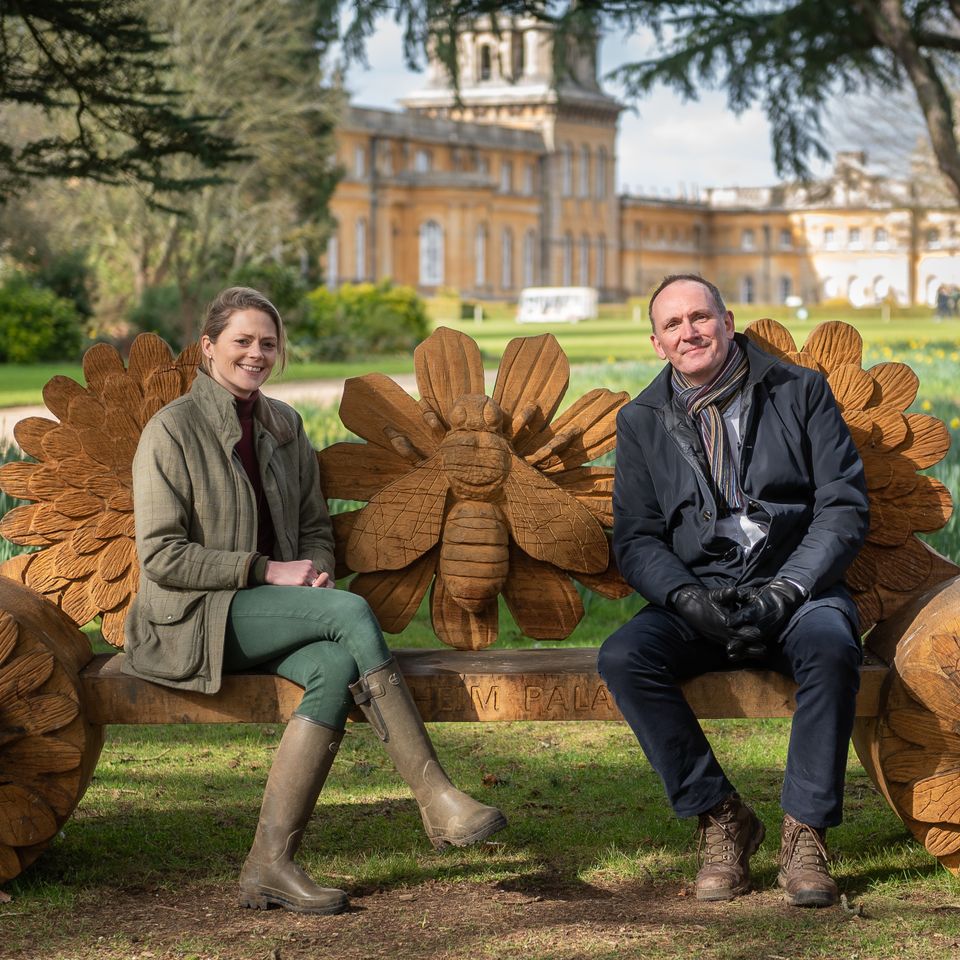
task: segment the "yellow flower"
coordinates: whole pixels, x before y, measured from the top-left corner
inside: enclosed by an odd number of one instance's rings
[[[921,402],[921,408],[925,411],[930,411],[932,408],[932,402],[926,399]]]
[[[954,416],[950,421],[950,427],[955,430],[960,428],[960,417]]]

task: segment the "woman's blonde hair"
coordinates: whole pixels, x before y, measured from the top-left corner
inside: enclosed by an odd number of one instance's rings
[[[275,368],[277,373],[282,373],[286,364],[286,338],[284,325],[278,310],[266,296],[253,288],[237,286],[223,289],[207,307],[201,334],[215,344],[229,322],[232,315],[238,311],[250,309],[261,311],[273,319],[277,332],[277,360]],[[201,361],[203,368],[208,372],[208,359],[204,356]]]

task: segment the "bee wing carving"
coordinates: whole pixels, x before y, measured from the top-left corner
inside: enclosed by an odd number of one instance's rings
[[[347,543],[346,558],[350,568],[358,572],[401,569],[411,563],[436,544],[440,536],[448,484],[442,465],[440,454],[435,454],[416,469],[383,488],[358,514]]]
[[[598,573],[606,569],[608,564],[607,540],[602,527],[587,508],[517,456],[512,455],[510,472],[503,486],[505,499],[503,505],[515,542],[529,555],[565,570],[586,573]]]

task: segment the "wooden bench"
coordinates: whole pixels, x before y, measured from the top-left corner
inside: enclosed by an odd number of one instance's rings
[[[596,648],[560,648],[546,649],[461,651],[441,650],[394,650],[422,717],[429,722],[572,721],[623,721],[596,669]],[[275,723],[287,721],[302,696],[302,689],[284,678],[254,672],[225,677],[221,690],[215,696],[179,691],[124,675],[121,671],[123,654],[102,654],[93,658],[79,676],[89,706],[88,719],[95,724],[233,723]],[[705,675],[684,683],[683,694],[701,719],[787,717],[793,714],[795,683],[769,671],[739,670]],[[882,686],[890,671],[884,664],[870,663],[863,667],[857,706],[857,717],[876,717],[880,714]],[[363,720],[361,712],[354,711],[351,719]]]
[[[102,634],[117,646],[122,644],[123,619],[137,583],[129,462],[143,424],[161,406],[187,389],[197,363],[196,350],[174,359],[160,339],[138,337],[127,365],[105,344],[92,348],[83,361],[88,387],[54,377],[43,395],[56,420],[30,418],[17,426],[16,439],[35,462],[11,463],[0,469],[0,485],[8,494],[34,502],[12,511],[0,522],[0,532],[10,540],[42,548],[11,560],[0,569],[0,883],[15,876],[41,854],[79,801],[94,771],[108,724],[285,722],[301,697],[299,687],[272,675],[252,673],[227,677],[213,697],[145,683],[121,673],[122,653],[94,656],[78,625],[102,613]],[[960,870],[960,568],[926,548],[913,534],[945,524],[952,508],[949,491],[917,471],[941,460],[950,434],[936,418],[906,413],[916,395],[917,377],[901,363],[862,370],[860,336],[844,323],[819,327],[800,351],[784,328],[765,320],[752,327],[762,346],[791,362],[814,365],[827,373],[863,457],[871,496],[872,527],[868,543],[846,576],[866,627],[869,658],[862,670],[853,742],[866,771],[914,836],[954,872]],[[582,465],[593,462],[615,439],[611,426],[619,397],[599,389],[582,398],[550,425],[566,385],[565,359],[550,335],[511,342],[500,368],[492,409],[504,409],[510,424],[485,434],[487,444],[503,445],[509,431],[512,457],[523,456],[543,477],[563,473],[580,506],[570,510],[580,528],[590,537],[569,536],[569,525],[556,544],[539,542],[523,527],[509,530],[520,550],[508,555],[513,583],[502,586],[519,624],[529,636],[568,636],[577,620],[578,597],[560,576],[547,584],[528,557],[539,558],[588,587],[614,597],[627,590],[614,569],[601,570],[606,554],[602,526],[609,526],[610,471]],[[467,649],[397,650],[397,656],[425,721],[619,721],[621,717],[596,672],[596,649],[479,649],[496,639],[495,596],[490,610],[470,616],[459,601],[442,594],[431,609],[439,637]],[[475,345],[466,347],[463,335],[437,332],[416,353],[419,405],[389,379],[360,377],[341,408],[341,419],[360,436],[383,429],[394,411],[399,429],[364,463],[366,444],[335,445],[319,455],[328,497],[370,499],[398,474],[398,461],[417,471],[429,459],[456,397],[469,394],[474,414],[484,411],[483,372]],[[352,588],[364,594],[388,631],[399,632],[434,578],[433,548],[440,534],[412,546],[408,579],[395,555],[379,568],[381,531],[370,527],[353,537],[356,515],[340,515],[335,525],[340,559],[360,572]],[[704,675],[684,685],[684,693],[700,718],[789,717],[794,709],[794,685],[776,673],[742,670]],[[476,353],[466,373],[445,359]],[[452,581],[463,571],[435,569]]]

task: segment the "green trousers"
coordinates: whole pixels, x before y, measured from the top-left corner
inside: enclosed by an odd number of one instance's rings
[[[236,673],[258,666],[303,686],[305,693],[295,712],[299,715],[337,730],[342,730],[353,701],[347,687],[362,675],[381,666],[391,657],[377,621],[365,600],[347,591],[321,588],[266,585],[237,591],[231,604],[225,639],[223,673]]]

